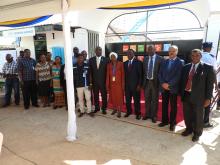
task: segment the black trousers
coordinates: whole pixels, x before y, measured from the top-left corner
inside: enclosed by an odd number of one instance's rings
[[[201,136],[203,131],[203,121],[204,109],[202,103],[201,105],[197,105],[194,103],[190,101],[190,93],[187,93],[186,91],[183,103],[183,106],[184,118],[186,126],[186,130],[191,131],[195,134],[193,135]]]
[[[24,81],[23,88],[24,92],[23,97],[24,95],[24,107],[27,108],[30,106],[30,99],[32,103],[32,105],[36,105],[38,104],[37,97],[37,88],[36,81],[34,80],[32,81]]]
[[[162,122],[165,123],[171,123],[169,124],[174,125],[176,124],[177,108],[177,94],[173,94],[166,90],[163,92],[162,93]],[[169,101],[170,103],[171,108],[170,115],[170,121],[169,118],[168,112],[169,108]]]
[[[155,85],[153,81],[148,80],[148,82],[146,86],[144,91],[145,95],[145,107],[146,113],[145,111],[145,116],[150,118],[155,119],[157,118],[158,106],[159,90],[160,89],[156,86]]]
[[[205,108],[204,115],[204,124],[209,123],[209,120],[211,108],[210,106],[209,106]]]
[[[219,94],[218,99],[217,106],[220,107],[220,96]],[[220,83],[218,83],[218,88],[220,88]]]
[[[125,91],[126,100],[126,104],[127,114],[131,114],[132,113],[132,109],[131,105],[132,97],[134,100],[134,105],[135,113],[136,115],[140,115],[141,114],[140,109],[140,91],[138,91],[135,89],[131,89],[127,88]]]
[[[99,99],[99,92],[101,93],[102,101],[102,110],[106,110],[107,106],[107,93],[105,84],[100,85],[98,84],[93,84],[93,90],[94,100],[95,108],[96,110],[100,110]]]

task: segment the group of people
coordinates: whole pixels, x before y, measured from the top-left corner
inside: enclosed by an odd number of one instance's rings
[[[174,45],[170,46],[167,59],[157,55],[154,45],[149,45],[147,48],[147,55],[142,63],[135,56],[135,50],[129,49],[126,54],[129,60],[123,62],[119,61],[117,53],[113,52],[109,53],[109,58],[102,56],[102,47],[96,47],[95,52],[96,56],[87,59],[87,52],[82,50],[81,54],[76,46],[73,50],[73,66],[74,82],[76,101],[79,105],[79,117],[82,117],[87,112],[92,118],[96,112],[101,110],[102,114],[106,114],[107,104],[111,104],[113,108],[111,115],[117,114],[117,117],[121,118],[121,113],[125,95],[126,111],[125,117],[129,117],[132,113],[132,98],[134,101],[134,110],[137,120],[145,120],[150,119],[155,124],[157,120],[158,104],[160,91],[162,95],[162,122],[157,126],[162,127],[168,125],[171,131],[175,131],[177,111],[177,98],[179,94],[182,99],[186,129],[181,135],[187,136],[193,133],[192,141],[198,141],[202,133],[204,126],[204,114],[208,115],[209,119],[209,113],[205,113],[204,108],[210,110],[209,106],[211,102],[214,84],[216,80],[216,76],[215,71],[211,65],[201,62],[203,55],[201,50],[197,49],[192,50],[191,55],[192,62],[188,64],[184,65],[184,61],[177,57],[178,51],[178,47]],[[15,104],[19,104],[19,82],[20,82],[24,99],[24,108],[28,110],[31,101],[33,106],[38,107],[37,92],[44,107],[50,106],[50,98],[53,93],[54,101],[53,107],[56,108],[67,105],[67,93],[65,69],[65,65],[62,65],[62,60],[58,55],[53,62],[50,53],[41,55],[38,63],[30,57],[30,50],[25,49],[23,56],[19,56],[16,63],[10,54],[6,55],[7,62],[2,69],[6,79],[5,107],[10,105],[10,97],[12,88],[15,88]],[[145,100],[145,113],[141,117],[140,104],[140,94],[142,89],[144,90]],[[94,112],[92,109],[92,103],[95,107]],[[99,93],[101,93],[101,103],[99,97]],[[170,101],[170,113],[168,113],[169,105]],[[204,51],[206,46],[203,46]]]

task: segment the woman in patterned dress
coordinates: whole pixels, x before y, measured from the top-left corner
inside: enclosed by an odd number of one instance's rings
[[[50,64],[46,61],[46,57],[43,53],[40,57],[40,62],[38,63],[37,64],[35,68],[36,72],[36,78],[38,86],[38,93],[40,98],[43,105],[43,107],[50,106],[49,99],[50,92],[51,76],[51,68]]]
[[[60,75],[61,63],[61,59],[62,61],[61,57],[57,56],[56,55],[54,65],[52,67],[53,84],[54,100],[54,104],[53,108],[56,109],[57,107],[62,108],[60,107],[65,106],[65,100],[63,88],[61,87],[60,80]]]

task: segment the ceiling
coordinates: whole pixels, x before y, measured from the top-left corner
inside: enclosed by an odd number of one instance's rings
[[[138,11],[136,10],[101,10],[96,8],[102,7],[123,4],[131,2],[138,2],[143,0],[120,0],[120,4],[118,0],[90,0],[92,1],[84,0],[69,0],[70,4],[70,11],[78,11],[78,21],[80,26],[99,31],[104,33],[110,21],[117,16],[124,13]],[[60,13],[62,12],[61,7],[61,0],[4,0],[0,0],[0,22],[34,17]],[[197,0],[190,2],[176,5],[170,7],[178,7],[188,9],[192,11],[196,15],[197,15],[202,25],[205,25],[209,15],[209,5],[208,0]]]

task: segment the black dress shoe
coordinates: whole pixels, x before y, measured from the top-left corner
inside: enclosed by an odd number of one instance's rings
[[[131,114],[127,113],[123,116],[126,118],[130,116],[130,115]]]
[[[27,110],[29,109],[29,106],[25,106],[24,109]]]
[[[183,136],[187,136],[192,134],[192,131],[186,130],[180,134]]]
[[[85,114],[80,112],[78,116],[79,117],[81,117]]]
[[[87,114],[91,117],[94,117],[94,113],[91,112]]]
[[[141,119],[144,120],[146,120],[150,118],[151,117],[145,116]]]
[[[164,122],[161,123],[157,126],[162,127],[163,127],[169,124],[167,123],[162,123]]]
[[[7,107],[11,104],[5,104],[1,107],[3,108]]]
[[[193,135],[192,140],[193,142],[197,142],[199,140],[199,136],[195,135]]]
[[[95,108],[94,113],[98,113],[96,112],[100,111],[100,109],[96,109]]]
[[[169,128],[171,130],[169,131],[174,131],[175,129],[175,125],[171,124]]]
[[[152,118],[152,123],[156,123],[156,119],[154,118]]]
[[[37,104],[32,105],[37,108],[40,106]]]
[[[136,115],[136,119],[139,120],[141,119],[141,115]]]
[[[205,123],[203,127],[204,128],[209,128],[213,127],[213,125],[209,123]]]
[[[106,110],[102,110],[102,114],[106,115],[107,114]]]

